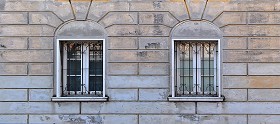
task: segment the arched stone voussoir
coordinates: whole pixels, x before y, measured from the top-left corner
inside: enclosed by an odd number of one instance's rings
[[[187,38],[202,39],[218,38],[222,38],[223,34],[219,28],[215,25],[210,22],[206,21],[184,21],[186,22],[182,22],[176,25],[171,32],[171,37],[174,39]]]
[[[60,37],[94,37],[107,37],[107,34],[105,28],[101,25],[93,21],[89,20],[87,21],[71,21],[66,23],[57,29],[55,36]]]

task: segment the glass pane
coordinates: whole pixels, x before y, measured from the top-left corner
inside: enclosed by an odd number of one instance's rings
[[[184,94],[188,94],[188,92],[192,92],[193,90],[193,77],[185,76],[186,77],[181,76],[180,78],[180,82],[179,91],[183,92],[184,90]]]
[[[103,61],[99,60],[94,61],[96,60],[90,60],[90,65],[89,66],[90,70],[89,71],[90,75],[102,75],[103,73]]]
[[[81,77],[79,76],[68,76],[67,89],[67,91],[81,91]]]
[[[69,70],[68,68],[69,72],[68,70],[68,75],[81,75],[81,61],[79,60],[71,60],[67,62],[68,66]]]
[[[102,91],[103,89],[103,82],[102,84],[103,80],[103,77],[101,76],[90,76],[90,77],[89,81],[90,79],[89,84],[89,90],[92,91]]]
[[[212,75],[211,77],[207,76],[203,76],[202,79],[202,83],[204,84],[202,84],[204,92],[206,92],[213,91],[215,86],[214,85],[214,78]]]

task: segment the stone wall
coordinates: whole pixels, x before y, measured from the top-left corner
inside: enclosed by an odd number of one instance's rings
[[[278,94],[280,90],[280,53],[280,25],[280,2],[276,0],[187,0],[186,4],[181,0],[44,0],[0,0],[0,104],[0,123],[71,123],[75,122],[99,124],[173,124],[186,123],[209,124],[247,124],[280,123],[280,98]],[[53,46],[55,37],[55,33],[60,26],[71,21],[83,21],[92,20],[104,26],[108,34],[107,44],[107,82],[106,93],[109,97],[109,102],[52,102],[54,82],[53,72],[54,52]],[[170,90],[171,86],[170,77],[171,43],[170,32],[179,23],[187,20],[200,21],[205,21],[215,24],[223,32],[222,47],[222,94],[226,97],[225,102],[168,102],[167,97],[171,94]]]

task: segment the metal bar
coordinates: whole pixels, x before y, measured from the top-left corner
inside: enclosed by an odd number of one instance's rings
[[[202,65],[203,77],[201,77],[202,79],[201,88],[202,86],[202,93],[204,96],[204,85],[205,81],[204,83],[205,73],[204,64],[205,60],[204,53],[204,42],[202,45]]]
[[[210,69],[211,65],[211,44],[209,41],[209,94],[211,94],[211,75],[210,77],[211,71],[211,67]]]
[[[198,92],[198,85],[197,87],[198,81],[197,83],[198,79],[198,76],[197,78],[198,75],[197,76],[198,73],[198,67],[197,69],[198,66],[197,59],[198,61],[197,57],[198,59],[197,51],[198,53],[197,48],[197,44],[198,46],[197,42],[195,46],[196,48],[195,54],[196,56],[196,66],[195,71],[196,69],[196,76],[195,74],[196,78],[196,82],[195,86],[196,90],[196,94],[198,94],[197,90]]]
[[[192,88],[191,81],[191,46],[190,42],[188,43],[189,47],[189,94],[191,94],[191,86]]]
[[[80,52],[81,58],[81,87],[80,85],[81,89],[82,92],[81,93],[83,96],[83,86],[84,84],[83,79],[84,75],[83,77],[84,72],[83,74],[84,69],[83,62],[84,61],[83,58],[83,53],[84,55],[83,50],[83,43],[79,45],[81,45],[81,52],[80,50],[81,54]]]
[[[70,66],[71,62],[70,58],[69,53],[70,55],[69,50],[70,49],[69,46],[70,48],[69,44],[66,44],[67,50],[67,64],[68,66],[67,73],[70,75],[71,71],[71,64]],[[70,78],[70,76],[68,76],[67,77],[67,87],[66,92],[67,90],[68,95],[70,95],[70,91],[69,93],[71,81]]]
[[[184,67],[181,68],[183,72],[183,75],[182,73],[183,77],[183,95],[185,95],[184,91],[185,89],[185,52],[183,47],[182,57],[183,57],[182,60],[182,66]],[[182,46],[184,47],[186,46]]]

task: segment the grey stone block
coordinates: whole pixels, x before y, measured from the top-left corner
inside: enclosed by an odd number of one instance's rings
[[[29,15],[29,23],[32,24],[41,24],[50,25],[54,27],[58,27],[59,25],[63,23],[56,15],[53,14],[55,13],[49,12],[30,12]]]
[[[280,75],[280,64],[278,63],[249,63],[248,66],[248,74],[251,75]]]
[[[138,16],[137,12],[111,12],[109,13],[103,18],[102,19],[100,22],[102,24],[106,27],[108,26],[120,24],[137,24],[138,22]]]
[[[27,64],[23,63],[0,63],[0,75],[27,75]]]
[[[165,37],[139,37],[139,49],[169,49],[169,47],[170,39]]]
[[[123,101],[136,101],[138,98],[138,89],[107,89],[107,93],[109,97],[110,95],[110,100]]]
[[[53,49],[54,38],[52,37],[29,37],[29,49]]]
[[[224,37],[222,41],[221,41],[223,45],[222,49],[247,49],[247,38],[241,37],[235,38],[237,37],[232,38],[230,37],[226,37],[225,39]]]
[[[0,24],[26,24],[28,23],[27,18],[27,13],[25,12],[0,12]]]
[[[247,75],[247,64],[245,63],[223,63],[222,74],[225,75]]]
[[[278,89],[248,89],[248,101],[257,101],[255,102],[260,101],[279,101],[280,99],[279,94],[278,94],[280,90]]]
[[[278,115],[249,115],[248,118],[248,123],[251,124],[276,124],[280,122],[280,116]]]
[[[71,7],[72,5],[73,12],[75,16],[75,19],[78,20],[86,20],[86,19],[88,12],[91,2],[91,0],[86,0],[80,1],[76,0],[72,0],[71,3]]]
[[[109,37],[108,49],[123,49],[121,50],[126,49],[138,49],[138,39],[134,37]]]
[[[27,39],[29,38],[25,37],[1,37],[0,39],[0,43],[1,47],[0,48],[1,50],[8,49],[27,49],[28,43]]]
[[[168,89],[139,89],[139,101],[158,101],[156,102],[161,101],[167,101],[167,98],[171,92],[170,93]]]
[[[169,64],[167,63],[139,63],[139,74],[142,75],[168,75],[170,70],[169,69]]]
[[[110,88],[168,88],[169,84],[169,77],[167,76],[108,76],[108,82],[107,86]]]
[[[1,96],[0,97],[0,101],[27,101],[27,89],[1,89],[0,92]]]
[[[23,123],[21,124],[26,123],[27,123],[27,117],[28,119],[27,115],[0,115],[0,123]]]
[[[0,76],[1,88],[53,88],[53,77],[51,76]]]
[[[46,25],[1,25],[0,28],[1,29],[0,36],[53,36],[55,29],[53,27]]]
[[[222,93],[225,97],[225,100],[228,101],[247,101],[247,89],[223,89],[222,91],[224,92]]]
[[[170,13],[166,12],[140,12],[139,15],[139,24],[156,24],[154,25],[160,24],[165,25],[171,27],[175,26],[178,22]]]
[[[53,64],[51,63],[30,63],[29,66],[28,71],[29,69],[28,73],[29,71],[29,75],[53,75]]]
[[[108,71],[109,69],[108,74],[111,75],[136,75],[138,72],[138,63],[109,63],[108,66]]]
[[[4,50],[6,51],[2,50],[0,52],[1,56],[0,57],[0,62],[52,62],[53,60],[53,51],[51,50]]]
[[[30,89],[29,92],[29,101],[51,101],[51,97],[53,96],[53,89]]]

